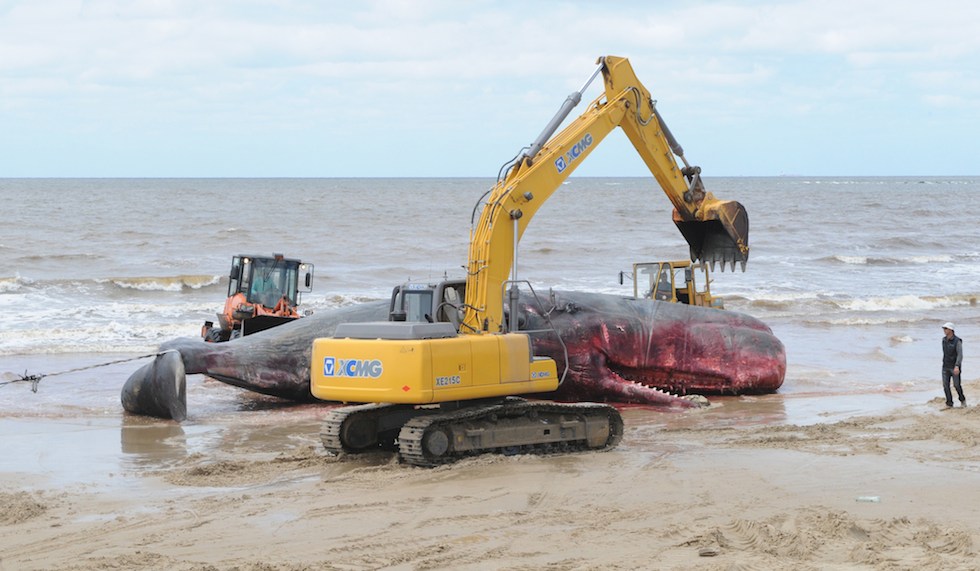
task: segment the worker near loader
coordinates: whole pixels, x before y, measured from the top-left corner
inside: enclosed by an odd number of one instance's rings
[[[963,355],[962,340],[955,335],[953,323],[947,322],[942,326],[944,334],[942,341],[943,356],[942,377],[947,409],[953,407],[953,403],[950,382],[951,378],[962,408],[966,406],[966,400],[961,383],[961,368]]]

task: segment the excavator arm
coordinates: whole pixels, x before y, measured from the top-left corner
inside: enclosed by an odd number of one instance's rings
[[[599,59],[599,68],[593,78],[601,71],[605,84],[605,92],[590,104],[587,110],[559,133],[551,136],[578,101],[592,79],[581,90],[570,95],[559,112],[537,139],[489,193],[479,219],[471,231],[465,304],[466,310],[461,331],[480,332],[503,332],[503,289],[516,259],[516,245],[534,214],[611,131],[618,127],[623,130],[674,207],[673,220],[689,244],[692,260],[735,265],[741,263],[743,270],[748,257],[748,219],[743,205],[733,201],[720,201],[704,189],[699,168],[689,166],[680,147],[658,113],[649,92],[637,79],[627,58],[607,56]],[[681,157],[684,167],[678,165],[673,155]]]

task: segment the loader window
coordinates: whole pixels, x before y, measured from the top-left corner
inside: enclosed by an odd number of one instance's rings
[[[677,284],[676,292],[676,298],[679,303],[690,304],[689,288],[691,275],[690,269],[676,268],[674,271],[674,283]]]
[[[228,298],[242,291],[239,289],[242,276],[242,262],[240,256],[235,256],[233,259],[232,266],[229,275],[229,279]]]
[[[252,263],[251,278],[248,291],[249,302],[261,304],[266,307],[271,308],[277,304],[283,295],[287,295],[290,302],[295,305],[294,293],[297,278],[296,269],[287,267],[282,260],[255,258]]]
[[[647,266],[640,266],[638,265],[634,272],[634,281],[637,285],[635,294],[642,290],[644,298],[652,298],[655,291],[655,284],[656,274],[654,268]]]
[[[280,280],[280,276],[278,272],[266,274],[258,272],[252,283],[252,293],[251,298],[261,304],[267,307],[271,307],[275,306],[281,296],[281,289],[278,284]]]
[[[298,264],[293,264],[284,269],[284,286],[280,295],[286,295],[291,305],[297,305],[298,302],[296,294],[293,292],[298,292],[299,282],[299,271]]]

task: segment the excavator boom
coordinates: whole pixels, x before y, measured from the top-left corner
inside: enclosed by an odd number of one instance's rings
[[[579,91],[569,96],[556,116],[537,139],[490,192],[480,217],[471,232],[464,328],[470,331],[503,332],[503,285],[507,280],[514,257],[514,246],[539,208],[614,128],[621,127],[674,207],[673,220],[689,245],[692,260],[733,265],[740,263],[743,269],[748,257],[748,218],[744,207],[736,201],[721,201],[705,190],[698,167],[689,166],[679,145],[660,116],[648,90],[640,83],[627,59],[607,55],[597,62],[605,84],[605,92],[590,104],[586,111],[556,135],[551,136],[580,98],[588,83]],[[676,163],[675,154],[683,161],[683,168]]]

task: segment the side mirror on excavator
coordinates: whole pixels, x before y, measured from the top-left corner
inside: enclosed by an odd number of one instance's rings
[[[619,284],[622,285],[624,284],[624,271],[620,271],[619,274]]]

